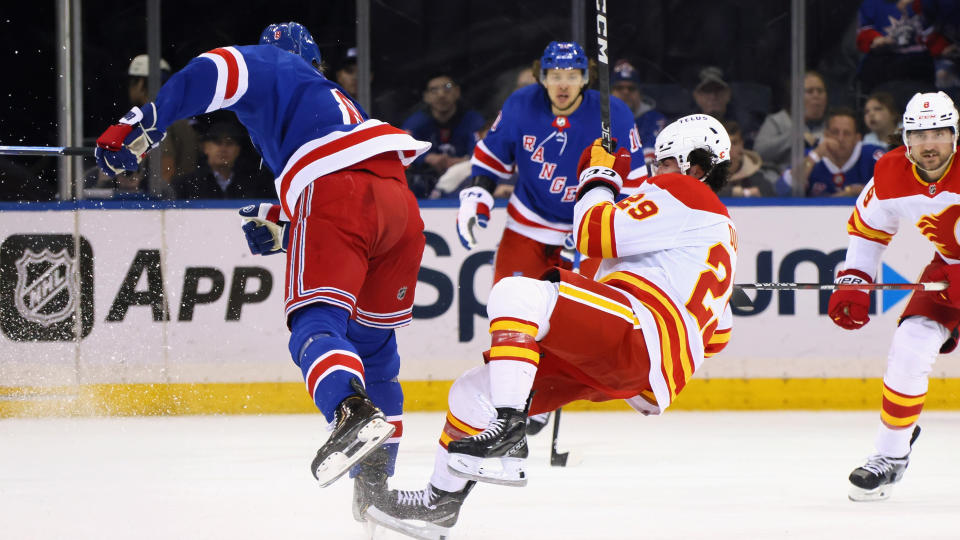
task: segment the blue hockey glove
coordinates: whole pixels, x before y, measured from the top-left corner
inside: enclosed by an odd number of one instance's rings
[[[242,220],[242,229],[245,235],[251,253],[255,255],[272,255],[286,251],[289,240],[289,222],[282,219],[281,206],[274,204],[264,203],[247,206],[239,210]]]
[[[150,102],[142,108],[134,107],[116,124],[104,131],[97,140],[95,155],[99,168],[111,178],[124,171],[137,171],[140,163],[148,151],[159,145],[165,133],[156,127],[156,105]]]

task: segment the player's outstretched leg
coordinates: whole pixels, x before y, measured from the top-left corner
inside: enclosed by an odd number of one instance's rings
[[[359,380],[354,378],[349,382],[354,393],[340,402],[335,411],[335,427],[327,441],[318,451],[311,465],[311,471],[322,487],[328,486],[349,470],[355,464],[377,449],[394,431],[395,427],[386,421],[384,414],[371,402]]]
[[[423,490],[411,491],[391,490],[366,510],[367,518],[377,524],[415,538],[426,540],[446,540],[449,536],[450,530],[457,521],[462,504],[476,483],[471,481],[460,491],[450,492],[439,489],[430,484]]]
[[[851,486],[849,493],[850,500],[861,502],[881,500],[887,499],[891,494],[893,485],[900,481],[909,463],[909,452],[903,457],[890,457],[879,454],[875,454],[868,458],[867,463],[851,472],[849,479]],[[911,436],[910,443],[911,448],[921,431],[919,426],[915,426]]]
[[[529,453],[526,436],[526,410],[504,407],[497,409],[497,416],[481,433],[448,443],[449,458],[448,466],[453,474],[461,478],[513,486],[525,486],[527,479],[522,465]]]

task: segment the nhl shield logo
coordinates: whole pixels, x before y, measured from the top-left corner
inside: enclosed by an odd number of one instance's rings
[[[94,323],[94,281],[92,248],[87,238],[64,234],[14,234],[7,237],[0,246],[0,331],[12,341],[71,341],[84,338],[91,333]]]
[[[15,263],[17,274],[17,280],[14,290],[14,303],[21,316],[27,320],[48,327],[66,319],[74,313],[79,297],[79,289],[76,279],[76,261],[68,255],[66,249],[53,253],[45,248],[38,254],[27,248],[23,254]]]
[[[405,298],[408,288],[407,286],[403,286],[401,287],[400,287],[397,294],[397,298],[398,300],[402,300]]]

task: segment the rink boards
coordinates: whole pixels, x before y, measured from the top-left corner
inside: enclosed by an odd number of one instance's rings
[[[132,202],[68,205],[0,205],[0,415],[71,413],[83,414],[292,412],[313,410],[287,351],[287,331],[283,319],[284,256],[251,257],[240,229],[235,203],[213,205],[150,205]],[[673,406],[688,409],[841,409],[876,408],[890,338],[908,296],[900,291],[877,292],[871,323],[855,333],[838,329],[826,316],[827,293],[801,291],[760,294],[754,315],[737,315],[729,347],[706,363]],[[485,302],[492,276],[490,261],[505,220],[505,208],[494,209],[490,229],[480,231],[480,246],[469,253],[457,241],[454,206],[427,202],[423,209],[427,240],[412,324],[398,333],[403,363],[400,378],[406,389],[407,410],[444,409],[446,390],[454,377],[478,363],[487,344]],[[843,259],[851,200],[819,207],[780,199],[776,205],[739,205],[729,207],[741,240],[736,281],[829,281],[835,263]],[[912,281],[932,255],[931,244],[906,222],[886,253],[880,274],[884,281]],[[960,408],[960,362],[946,355],[935,365],[927,408]],[[620,402],[602,405],[582,404],[582,408],[623,408]]]

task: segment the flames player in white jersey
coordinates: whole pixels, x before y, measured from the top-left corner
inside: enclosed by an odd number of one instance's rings
[[[901,218],[916,225],[934,246],[934,256],[920,277],[921,281],[949,281],[949,288],[944,291],[916,291],[903,312],[893,338],[883,379],[880,425],[875,440],[876,453],[850,474],[850,500],[869,501],[889,498],[893,484],[901,479],[908,464],[911,448],[920,431],[917,423],[928,390],[928,376],[938,354],[951,352],[957,343],[957,327],[960,322],[960,244],[956,233],[960,217],[960,168],[955,164],[958,129],[958,114],[951,99],[944,92],[916,94],[908,103],[903,116],[903,146],[887,153],[876,164],[873,179],[864,187],[848,224],[849,244],[844,265],[837,278],[837,283],[871,283],[876,275],[884,250],[898,230]],[[867,324],[870,299],[867,292],[844,290],[832,293],[828,310],[831,319],[838,325],[851,331]]]
[[[440,438],[433,475],[424,491],[388,491],[367,510],[367,519],[418,538],[442,538],[456,522],[462,503],[477,481],[519,486],[526,484],[523,464],[528,452],[524,426],[527,415],[548,412],[575,400],[607,401],[621,398],[643,414],[660,414],[670,405],[704,360],[724,347],[729,340],[733,316],[728,303],[736,265],[736,232],[727,210],[715,194],[729,178],[729,137],[719,121],[700,114],[682,118],[662,130],[656,142],[657,174],[640,185],[636,194],[614,203],[630,167],[630,154],[622,148],[613,156],[597,140],[583,151],[578,168],[579,182],[573,227],[578,249],[587,256],[602,258],[595,280],[557,267],[540,280],[519,276],[506,277],[494,284],[488,303],[492,347],[483,354],[485,363],[461,375],[451,387],[446,423]]]

